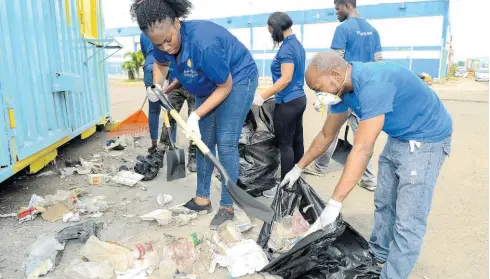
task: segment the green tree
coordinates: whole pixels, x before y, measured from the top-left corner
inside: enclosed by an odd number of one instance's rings
[[[465,62],[463,61],[458,61],[457,66],[460,67],[464,67],[465,66]]]
[[[128,74],[128,79],[130,80],[134,80],[136,75],[139,79],[139,72],[144,63],[144,57],[141,51],[136,51],[138,52],[129,52],[125,53],[124,58],[125,59],[126,59],[122,65],[123,70],[125,70]]]

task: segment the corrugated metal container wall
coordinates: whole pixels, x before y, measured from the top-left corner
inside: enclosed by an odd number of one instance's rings
[[[16,172],[30,165],[30,172],[36,172],[56,156],[56,147],[81,134],[87,136],[95,131],[95,125],[109,116],[110,110],[106,69],[104,61],[105,52],[97,41],[104,31],[100,0],[52,0],[48,1],[30,0],[15,1],[9,0],[0,0],[0,146],[0,182],[4,180]]]

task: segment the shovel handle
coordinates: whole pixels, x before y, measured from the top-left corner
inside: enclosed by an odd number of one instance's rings
[[[171,127],[168,114],[165,110],[163,114],[163,115],[165,127],[168,129],[171,128]]]
[[[174,109],[173,109],[169,111],[170,114],[178,124],[186,133],[196,145],[199,149],[204,155],[207,155],[210,151],[209,149],[201,139],[196,136],[194,132],[189,132],[188,129],[186,122],[182,119],[179,113]]]

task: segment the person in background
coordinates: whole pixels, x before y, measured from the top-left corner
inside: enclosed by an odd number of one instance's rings
[[[322,155],[335,138],[341,127],[350,114],[349,109],[354,110],[360,119],[359,128],[355,136],[353,146],[341,177],[330,199],[320,216],[310,228],[306,235],[323,228],[338,218],[342,204],[363,174],[372,156],[375,142],[382,130],[387,134],[388,138],[378,163],[378,185],[374,197],[375,208],[374,217],[374,226],[369,243],[371,252],[380,264],[384,263],[381,273],[381,279],[407,279],[417,260],[427,227],[427,220],[430,210],[434,191],[441,168],[451,149],[451,138],[453,130],[451,117],[436,93],[417,76],[405,67],[392,63],[380,62],[364,63],[354,62],[348,63],[334,52],[315,54],[305,74],[307,84],[313,91],[332,92],[342,98],[342,102],[332,106],[323,128],[318,134],[296,168],[287,174],[281,185],[292,186],[299,178],[301,174],[300,170]]]
[[[258,81],[258,70],[251,54],[245,46],[225,28],[209,21],[201,20],[180,20],[189,14],[192,7],[190,0],[145,0],[134,2],[131,7],[131,15],[137,22],[141,30],[145,33],[155,46],[154,82],[157,87],[167,90],[166,77],[169,70],[174,79],[195,96],[195,111],[190,114],[187,121],[188,130],[200,137],[214,155],[217,147],[220,160],[233,182],[237,183],[239,166],[238,144],[244,120],[251,107]],[[211,212],[210,189],[214,165],[206,159],[202,153],[197,153],[197,185],[196,196],[183,206],[197,212],[204,211]],[[234,218],[233,204],[223,180],[220,207],[217,213],[211,222],[211,228],[215,229],[226,221]],[[153,96],[149,99],[157,100],[158,96]]]
[[[149,90],[149,87],[153,85],[153,65],[155,61],[153,54],[153,44],[143,32],[140,35],[140,47],[142,52],[145,59],[143,67],[144,75],[144,84],[147,91]],[[148,99],[149,107],[149,126],[151,141],[152,141],[151,146],[148,150],[149,153],[153,153],[157,150],[158,140],[159,118],[161,110],[161,106],[158,102],[154,102]]]
[[[166,91],[171,93],[168,93],[168,98],[173,107],[179,112],[183,106],[184,102],[187,101],[188,113],[189,117],[193,111],[194,113],[195,100],[194,95],[190,94],[175,78],[174,80],[170,74],[168,78],[170,84]],[[167,130],[164,126],[162,129],[162,134],[161,132],[160,142],[167,146],[170,146],[170,140],[175,144],[176,142],[177,125],[176,122],[170,114],[169,117],[172,133],[171,131],[172,138],[170,139]],[[187,165],[190,172],[197,172],[197,168],[196,159],[197,148],[195,144],[191,141],[189,141],[188,157],[188,161]]]
[[[274,127],[276,140],[280,150],[281,158],[281,180],[293,168],[303,155],[304,151],[303,136],[303,114],[306,108],[306,96],[304,90],[304,77],[306,57],[304,48],[291,29],[293,23],[290,17],[286,13],[280,12],[275,12],[270,15],[267,24],[275,46],[282,43],[271,65],[271,71],[274,85],[254,98],[254,104],[260,106],[270,97],[276,95],[276,104],[274,114]],[[262,192],[265,197],[274,197],[277,190],[277,186],[270,190]]]
[[[370,62],[382,60],[382,50],[380,41],[380,37],[376,29],[360,16],[356,8],[356,0],[335,0],[334,3],[337,13],[337,18],[341,23],[336,29],[332,42],[331,49],[337,53],[348,62]],[[316,159],[314,165],[306,169],[305,173],[324,177],[330,161],[337,144],[338,133],[333,142],[323,155]],[[370,162],[358,185],[370,191],[375,191],[377,182]],[[355,135],[359,125],[359,117],[350,109],[350,114],[346,122],[349,121],[350,127]]]

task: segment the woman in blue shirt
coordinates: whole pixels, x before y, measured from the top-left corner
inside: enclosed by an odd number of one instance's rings
[[[139,27],[150,39],[155,46],[154,55],[156,62],[154,68],[154,85],[163,86],[167,71],[192,94],[196,96],[195,111],[188,117],[187,126],[202,139],[215,155],[217,146],[220,161],[233,180],[237,181],[239,164],[238,143],[244,120],[251,106],[258,83],[258,74],[257,67],[250,53],[243,44],[226,29],[209,21],[181,21],[180,19],[188,15],[192,6],[190,0],[142,0],[134,3],[131,8],[131,13],[138,23]],[[198,151],[197,162],[197,185],[196,196],[186,203],[185,207],[195,211],[211,211],[210,196],[211,179],[214,166],[204,158],[202,153]],[[226,189],[226,185],[222,184],[220,209],[210,224],[214,228],[234,217],[232,201]]]
[[[289,172],[302,157],[304,152],[303,135],[303,114],[306,108],[306,97],[304,91],[305,51],[302,45],[293,32],[291,28],[293,24],[292,20],[286,13],[280,12],[276,12],[271,14],[268,20],[268,28],[276,47],[281,41],[282,43],[271,65],[271,69],[274,85],[264,92],[254,98],[254,104],[261,106],[266,99],[274,95],[276,96],[276,104],[274,114],[274,125],[276,140],[281,153],[281,180]],[[274,197],[277,187],[262,193],[267,197]]]

